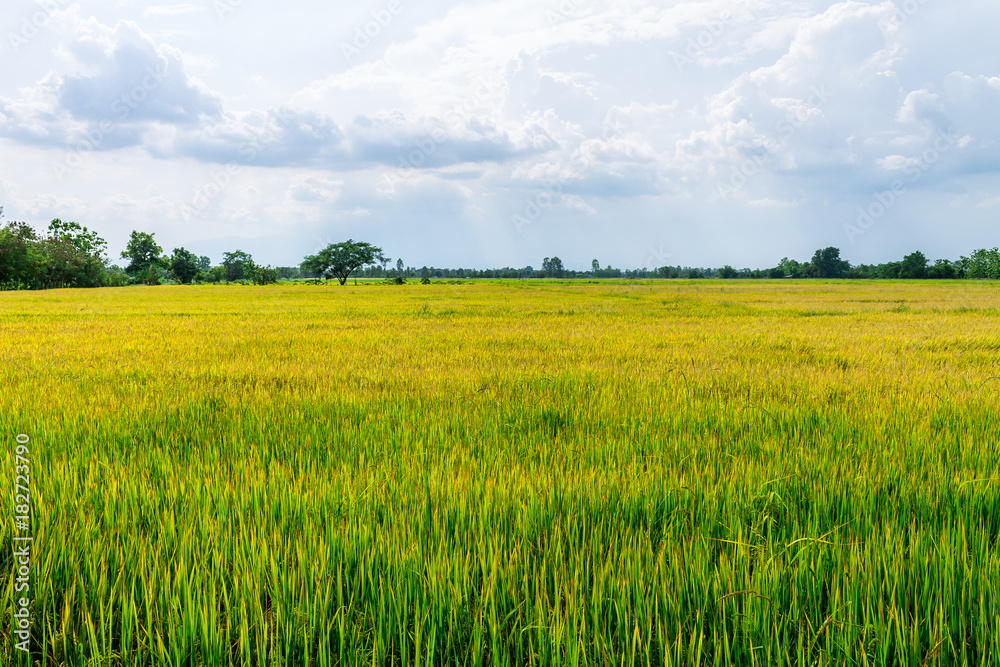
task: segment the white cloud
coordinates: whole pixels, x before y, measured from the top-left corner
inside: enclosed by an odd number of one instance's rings
[[[149,7],[144,11],[143,16],[147,18],[152,17],[168,17],[206,11],[205,7],[188,4],[178,4],[176,5],[162,5]]]
[[[222,21],[204,5],[121,3],[115,10],[96,0],[82,0],[54,13],[39,36],[0,75],[0,146],[19,160],[0,163],[0,192],[9,218],[81,217],[119,243],[130,227],[144,225],[171,239],[295,234],[372,236],[409,245],[429,263],[538,263],[541,256],[588,257],[597,245],[613,264],[648,255],[647,248],[670,244],[677,261],[752,265],[765,253],[796,254],[780,243],[843,244],[842,225],[885,183],[918,169],[906,202],[894,210],[940,245],[974,246],[985,232],[993,181],[1000,167],[1000,132],[993,116],[1000,100],[1000,78],[986,40],[966,28],[1000,19],[1000,9],[967,0],[940,7],[928,3],[901,22],[893,2],[851,0],[561,1],[403,2],[401,11],[348,62],[340,48],[371,20],[371,8],[306,0],[293,6],[242,3]],[[967,205],[966,231],[935,241],[928,220]],[[555,193],[527,228],[510,224],[540,192]],[[237,168],[199,209],[191,204],[229,165]],[[894,252],[893,240],[870,233],[864,253]],[[53,164],[83,162],[56,180]],[[947,150],[933,148],[950,129]],[[404,226],[418,218],[421,235]]]

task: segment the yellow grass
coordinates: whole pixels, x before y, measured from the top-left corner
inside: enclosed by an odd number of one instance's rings
[[[997,536],[1000,531],[1000,291],[996,283],[910,283],[662,281],[382,286],[166,287],[0,294],[0,419],[3,471],[13,481],[15,434],[29,434],[33,475],[33,657],[36,664],[187,665],[482,664],[599,665],[991,664],[1000,653]],[[1,652],[10,652],[14,562],[5,548]],[[0,536],[8,546],[15,531],[7,513]]]

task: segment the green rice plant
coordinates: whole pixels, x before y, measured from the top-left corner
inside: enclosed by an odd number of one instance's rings
[[[995,284],[823,283],[782,281],[753,283],[437,284],[395,288],[288,285],[267,289],[180,286],[0,294],[0,432],[32,437],[32,638],[29,656],[13,650],[14,560],[4,549],[0,651],[14,665],[685,665],[993,665],[1000,654],[999,533],[1000,295]],[[5,470],[14,473],[13,445],[0,449]],[[4,519],[0,532],[9,545],[15,526]]]

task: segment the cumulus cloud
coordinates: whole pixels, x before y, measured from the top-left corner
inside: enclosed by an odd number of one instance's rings
[[[189,4],[177,4],[175,5],[160,5],[147,8],[144,12],[144,17],[167,17],[206,11],[205,7]]]
[[[96,0],[83,0],[49,18],[46,35],[30,46],[51,53],[42,67],[7,68],[0,76],[0,145],[47,172],[52,148],[92,152],[91,167],[75,171],[61,187],[80,188],[65,197],[93,215],[134,220],[146,215],[163,225],[218,226],[226,232],[327,221],[346,233],[395,229],[396,221],[416,215],[447,239],[475,238],[489,251],[534,252],[545,244],[571,243],[567,229],[585,229],[610,244],[605,230],[627,226],[639,246],[622,250],[623,256],[646,256],[648,245],[680,244],[711,227],[733,229],[782,218],[791,230],[802,220],[829,220],[839,205],[850,213],[874,191],[916,172],[906,188],[989,210],[992,198],[977,190],[1000,169],[1000,132],[991,112],[1000,102],[1000,71],[973,47],[954,11],[926,3],[910,14],[888,0],[761,0],[536,2],[408,3],[348,62],[319,22],[349,36],[372,22],[370,12],[306,0],[300,7],[279,9],[245,2],[222,22],[194,2],[139,7],[124,2],[122,20],[108,24]],[[39,215],[63,204],[34,197],[46,184],[29,185],[9,168],[0,172],[12,201]],[[509,224],[537,201],[546,203],[528,228]],[[973,2],[966,7],[984,25],[1000,11]],[[214,183],[210,205],[193,215],[190,203],[206,192],[206,183]],[[299,23],[294,34],[274,30],[279,16]],[[156,193],[142,192],[150,180],[163,187]],[[212,178],[225,170],[225,187]]]
[[[16,99],[0,97],[0,134],[27,143],[55,146],[72,146],[86,141],[89,150],[113,150],[141,144],[146,130],[151,124],[162,123],[191,127],[219,116],[222,104],[217,96],[187,75],[180,53],[168,46],[158,45],[134,23],[122,20],[113,29],[93,19],[82,20],[71,10],[57,14],[65,36],[59,51],[62,71],[53,70]]]

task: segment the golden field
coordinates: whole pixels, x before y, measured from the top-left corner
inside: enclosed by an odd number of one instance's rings
[[[387,286],[382,284],[164,287],[0,293],[0,417],[2,470],[14,482],[16,434],[31,436],[33,665],[987,665],[1000,664],[1000,285],[984,282],[710,281],[528,282]],[[0,657],[12,653],[13,557],[4,548]],[[0,523],[4,545],[13,543],[12,508]]]

